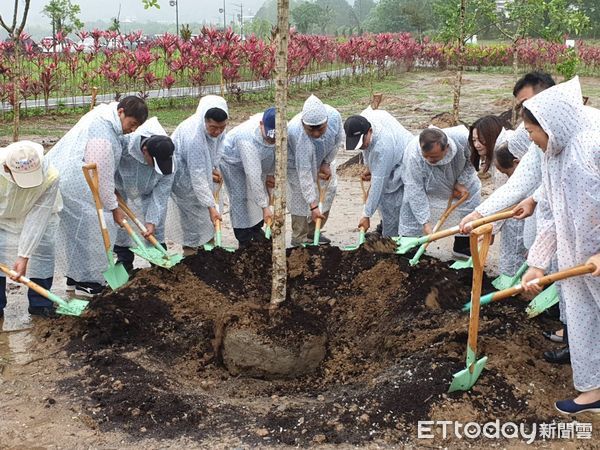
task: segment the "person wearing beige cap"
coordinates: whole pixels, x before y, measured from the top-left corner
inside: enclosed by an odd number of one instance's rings
[[[292,217],[292,247],[313,241],[316,219],[321,218],[324,226],[337,189],[337,180],[335,166],[335,157],[345,137],[341,116],[337,110],[323,102],[312,94],[305,102],[301,113],[294,117],[288,124],[288,208]],[[316,185],[317,181],[327,184],[322,210],[319,206],[319,195]],[[330,243],[328,239],[321,234],[319,243]]]
[[[42,145],[29,141],[19,141],[0,150],[0,262],[10,266],[19,276],[26,275],[36,283],[47,289],[51,288],[54,272],[54,238],[58,224],[58,214],[61,204],[59,192],[59,174],[44,158]],[[30,289],[28,293],[30,314],[45,317],[54,317],[54,310],[51,302]],[[4,309],[7,303],[6,290],[6,277],[0,276],[0,318],[4,316]]]

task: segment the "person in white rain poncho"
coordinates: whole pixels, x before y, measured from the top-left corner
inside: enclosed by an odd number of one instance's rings
[[[167,221],[167,236],[182,244],[186,255],[193,253],[200,246],[212,240],[214,236],[214,225],[217,220],[221,220],[220,207],[215,201],[214,194],[222,182],[219,167],[223,151],[223,146],[228,118],[228,108],[225,99],[219,96],[208,95],[201,98],[196,113],[180,124],[171,136],[175,147],[175,161],[176,169],[172,190],[173,208],[169,211]]]
[[[58,212],[61,206],[59,190],[59,175],[57,170],[49,164],[43,155],[43,147],[39,144],[28,141],[19,141],[0,150],[0,262],[10,267],[20,276],[25,275],[46,289],[51,289],[54,271],[54,245],[55,235],[58,224]],[[51,302],[30,289],[28,293],[30,314],[47,317],[55,316]],[[4,309],[7,303],[6,290],[6,279],[3,272],[0,276],[0,318],[4,316]]]
[[[275,152],[275,108],[267,108],[264,113],[255,115],[229,132],[225,139],[223,157],[221,163],[221,169],[229,197],[231,222],[236,239],[243,246],[254,240],[259,240],[264,237],[262,227],[265,222],[269,223],[272,219],[272,212],[270,208],[268,188],[274,188]]]
[[[136,215],[145,222],[146,232],[142,233],[145,238],[152,234],[162,243],[164,239],[164,229],[167,207],[173,181],[174,163],[174,146],[172,141],[158,121],[156,116],[148,120],[133,133],[127,135],[122,138],[123,152],[118,168],[116,178],[116,189]],[[119,260],[129,273],[133,269],[134,253],[128,248],[131,243],[131,239],[124,228],[119,228],[117,234],[117,239],[114,250]]]
[[[363,157],[367,170],[362,176],[364,181],[370,181],[371,185],[363,213],[358,225],[359,229],[368,230],[370,226],[370,221],[378,208],[382,217],[382,234],[386,237],[398,235],[399,218],[403,195],[402,162],[405,147],[412,140],[413,135],[400,124],[392,115],[385,111],[368,108],[359,115],[349,116],[344,125],[346,136],[346,146],[348,150],[363,149]]]
[[[426,128],[418,138],[413,139],[405,151],[404,175],[405,191],[401,210],[399,231],[402,236],[415,236],[431,233],[433,226],[446,208],[450,196],[460,197],[467,191],[470,197],[456,210],[461,216],[470,213],[480,202],[480,193],[481,185],[474,167],[469,159],[468,131],[464,125],[443,130],[436,128]],[[468,237],[456,236],[454,244],[454,256],[467,258],[470,254]]]
[[[292,245],[295,246],[312,241],[315,229],[315,220],[320,217],[324,226],[337,189],[335,157],[344,140],[344,131],[340,113],[332,107],[323,103],[313,94],[305,102],[301,113],[295,116],[288,124],[288,168],[287,173],[288,195],[288,208],[292,217]],[[327,182],[326,194],[321,211],[317,184],[318,180],[323,187]],[[331,242],[321,234],[320,243]]]
[[[103,271],[108,266],[94,200],[82,170],[83,164],[96,163],[98,172],[100,196],[105,213],[110,212],[113,220],[105,220],[113,243],[116,233],[116,224],[121,224],[126,216],[119,207],[115,193],[115,176],[122,153],[121,136],[132,132],[147,119],[148,109],[143,99],[129,95],[119,102],[99,105],[81,118],[79,122],[48,152],[47,157],[60,173],[60,190],[65,205],[60,213],[60,222],[57,240],[57,264],[60,270],[67,276],[67,290],[74,289],[78,295],[91,295],[99,293],[104,287]]]
[[[600,412],[600,312],[600,124],[584,109],[578,77],[574,79],[544,91],[524,103],[523,114],[526,128],[531,138],[544,152],[542,171],[542,187],[536,198],[546,200],[551,214],[537,224],[537,235],[528,255],[529,270],[523,277],[522,284],[542,276],[549,266],[553,255],[557,255],[559,271],[587,262],[593,262],[596,266],[595,274],[561,280],[561,292],[564,297],[569,331],[569,340],[574,386],[581,394],[573,400],[556,401],[556,408],[567,415],[587,411]],[[527,290],[537,292],[541,289],[535,285]]]

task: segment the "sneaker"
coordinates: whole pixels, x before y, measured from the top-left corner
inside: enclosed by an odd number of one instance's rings
[[[66,292],[71,292],[75,291],[76,281],[73,279],[69,277],[66,277]]]
[[[600,413],[600,401],[598,401],[586,404],[578,404],[573,400],[563,400],[555,402],[555,408],[560,412],[564,414],[568,414],[573,415],[586,412],[596,413]]]
[[[53,307],[35,307],[29,306],[28,311],[30,315],[45,318],[57,318],[57,315]]]
[[[75,291],[75,295],[80,296],[91,297],[100,294],[104,290],[104,286],[98,283],[91,282],[87,283],[83,282],[79,282],[81,283],[76,284]]]

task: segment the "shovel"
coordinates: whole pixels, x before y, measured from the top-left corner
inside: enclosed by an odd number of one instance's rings
[[[456,270],[460,270],[469,268],[473,268],[473,261],[472,257],[470,257],[466,260],[459,260],[455,261],[451,266],[450,264],[450,268]]]
[[[130,227],[125,229],[139,246],[135,249],[131,249],[134,253],[154,264],[166,268],[171,268],[183,259],[183,255],[179,254],[170,255],[167,251],[158,241],[154,235],[149,235],[146,239],[153,245],[153,249],[147,247],[136,240],[137,236],[133,231],[129,232]],[[147,227],[138,219],[119,194],[117,194],[118,203],[121,208],[144,234],[148,232]]]
[[[541,286],[547,285],[570,277],[583,275],[591,273],[595,270],[595,266],[592,263],[580,265],[544,276],[538,279],[534,279],[528,282],[529,286],[537,284]],[[497,291],[486,295],[481,298],[481,305],[501,300],[514,296],[523,292],[522,284],[518,284],[518,285],[501,291]],[[463,306],[463,311],[469,311],[471,308],[471,301]]]
[[[315,222],[315,228],[313,240],[313,243],[306,243],[302,246],[319,246],[321,228],[322,218],[317,218]],[[317,178],[317,185],[319,196],[319,200],[318,207],[319,211],[322,211],[323,204],[326,192],[327,186],[329,185],[329,181],[326,182],[324,187],[321,186],[320,180],[321,179]]]
[[[359,235],[358,244],[354,245],[347,246],[342,250],[349,251],[358,249],[365,241],[365,230],[362,226],[359,229]],[[370,189],[370,185],[367,189],[361,175],[360,181],[362,193],[363,205],[363,209],[367,202],[368,196]]]
[[[18,282],[27,286],[34,291],[58,305],[56,312],[63,315],[80,316],[87,307],[89,303],[88,301],[77,299],[65,300],[35,283],[25,276],[19,276],[17,279]],[[3,264],[0,264],[0,270],[9,276],[16,277],[17,273],[13,270]]]
[[[214,244],[207,243],[203,246],[205,250],[210,251],[218,247],[222,248],[227,251],[232,252],[236,250],[233,248],[222,247],[222,236],[221,221],[220,219],[215,222]],[[220,213],[220,208],[219,204],[220,192],[223,184],[222,180],[218,185],[216,192],[215,190],[214,197],[217,211]]]
[[[470,246],[474,264],[471,300],[473,306],[470,312],[466,361],[466,368],[454,374],[453,379],[448,392],[453,392],[458,390],[467,391],[475,384],[487,362],[487,356],[477,360],[477,346],[479,322],[479,310],[484,266],[486,261],[491,240],[493,226],[488,224],[472,230],[470,237]],[[479,236],[483,236],[481,246],[479,246]]]
[[[405,254],[413,248],[429,242],[431,242],[460,233],[459,225],[421,237],[403,237],[394,239],[399,243],[396,253],[401,254]],[[471,228],[474,229],[483,225],[491,223],[496,221],[503,220],[513,217],[516,212],[517,211],[512,209],[478,219],[470,222]]]
[[[522,276],[526,271],[528,267],[527,263],[525,261],[520,267],[513,277],[506,275],[502,274],[495,279],[491,284],[498,290],[502,290],[507,289],[519,283]]]
[[[96,164],[92,163],[83,166],[83,172],[86,180],[92,192],[96,207],[106,253],[109,267],[103,273],[104,278],[113,290],[117,289],[125,284],[129,279],[128,273],[121,263],[115,264],[109,235],[103,213],[103,206],[98,192],[99,181]]]
[[[433,233],[437,232],[445,222],[450,215],[454,210],[468,199],[470,193],[465,192],[459,199],[456,203],[452,204],[452,201],[454,197],[452,194],[450,197],[446,209],[435,225],[433,229]],[[414,256],[409,261],[410,265],[413,266],[417,264],[427,248],[430,242],[422,244]]]
[[[267,239],[271,239],[272,231],[272,219],[270,219],[266,221],[265,225],[265,238]],[[268,189],[269,201],[269,205],[271,208],[274,204],[274,199],[273,195],[272,190]]]
[[[559,298],[557,286],[555,284],[551,284],[550,286],[545,289],[532,300],[527,307],[526,312],[529,318],[535,317],[543,312],[552,306],[559,302],[560,298]]]

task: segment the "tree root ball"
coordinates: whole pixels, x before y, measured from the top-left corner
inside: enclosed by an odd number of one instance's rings
[[[228,371],[234,376],[240,375],[250,377],[270,379],[286,379],[295,378],[313,372],[320,364],[325,356],[327,338],[325,334],[314,334],[303,332],[296,332],[293,345],[286,339],[281,339],[276,335],[269,336],[248,328],[239,328],[235,326],[226,328],[222,350],[223,361]]]

